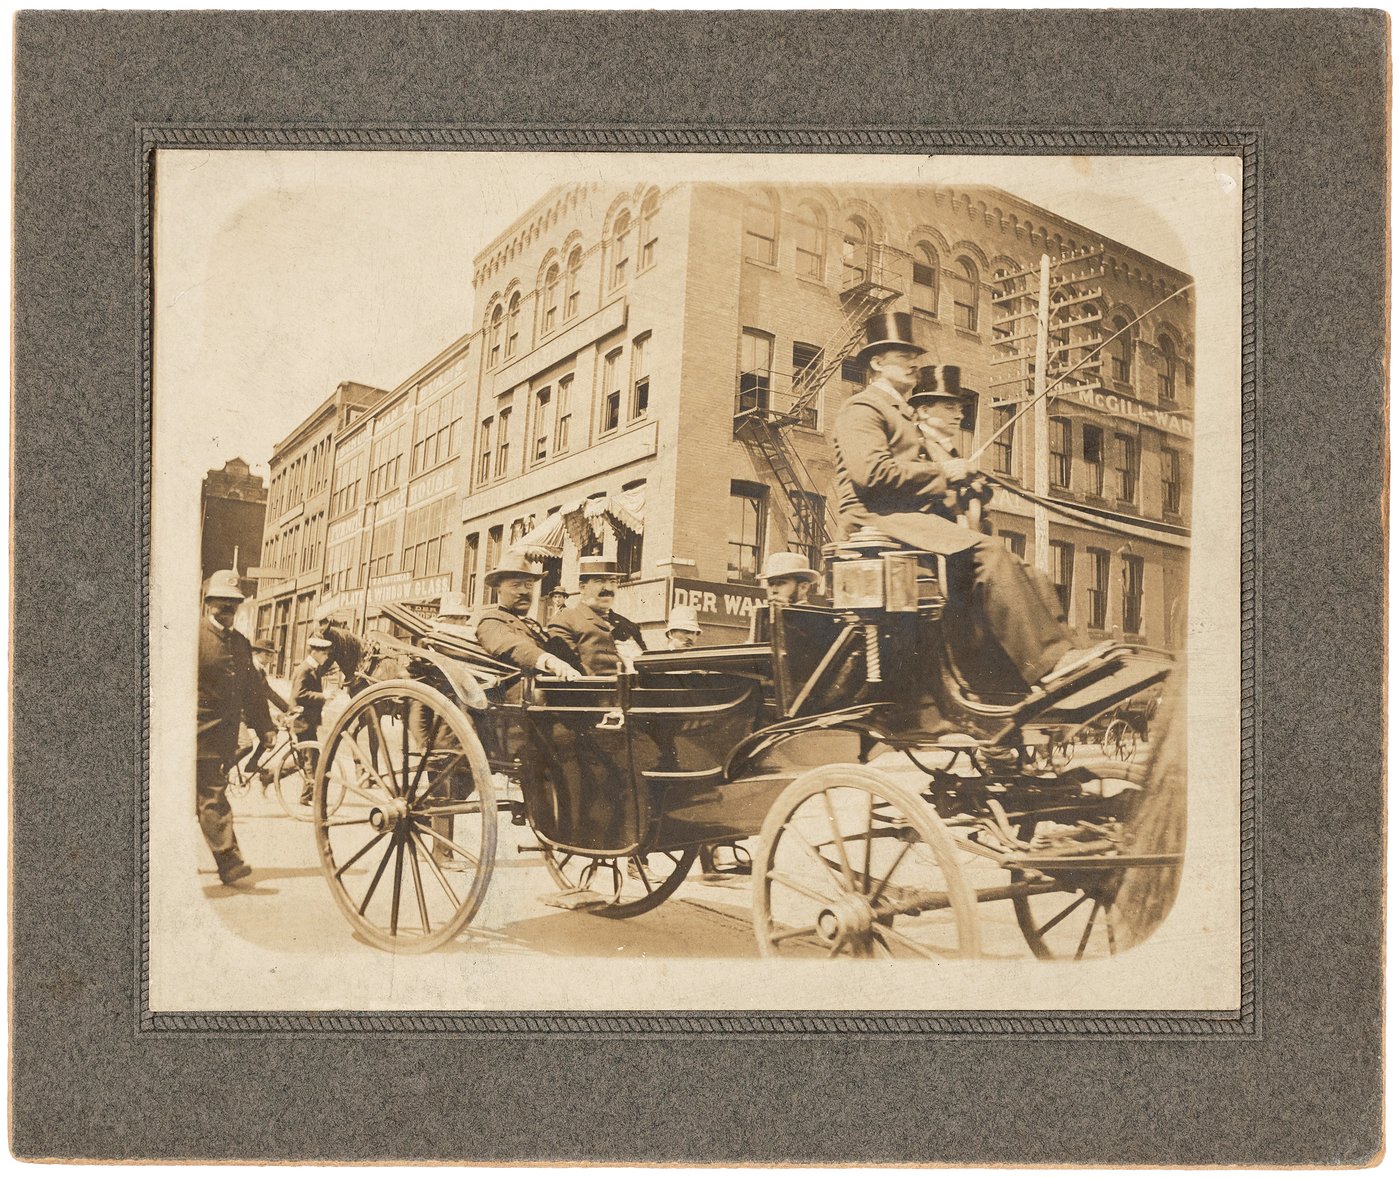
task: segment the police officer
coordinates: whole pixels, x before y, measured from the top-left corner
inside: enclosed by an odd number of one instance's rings
[[[237,607],[244,599],[236,572],[223,569],[211,575],[204,589],[198,648],[196,811],[203,835],[213,855],[221,881],[230,886],[248,878],[253,871],[243,859],[234,830],[232,811],[227,799],[227,771],[236,753],[241,719],[270,745],[274,733],[262,680],[255,669],[249,640],[233,628]]]

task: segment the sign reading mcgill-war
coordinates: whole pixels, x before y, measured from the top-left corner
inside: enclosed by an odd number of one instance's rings
[[[207,150],[177,146],[155,152],[148,1003],[153,1011],[1233,1011],[1241,1005],[1240,573],[1242,172],[1236,156],[992,156]]]

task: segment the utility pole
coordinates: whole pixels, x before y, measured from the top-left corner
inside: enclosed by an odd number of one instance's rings
[[[1050,489],[1049,420],[1048,399],[1045,395],[1048,378],[1050,296],[1050,261],[1048,254],[1042,253],[1039,264],[1039,291],[1036,309],[1036,336],[1034,366],[1034,406],[1032,411],[1035,446],[1033,478],[1033,492],[1041,499],[1048,497]],[[1034,554],[1033,561],[1036,568],[1045,573],[1050,573],[1049,546],[1049,519],[1045,506],[1038,502],[1033,507]]]

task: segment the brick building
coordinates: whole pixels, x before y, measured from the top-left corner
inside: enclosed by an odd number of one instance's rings
[[[208,471],[201,486],[201,579],[205,580],[216,570],[233,568],[241,573],[260,559],[268,490],[262,477],[252,474],[246,461],[239,457],[228,460],[221,469]],[[245,578],[244,591],[251,594],[255,588],[255,582]]]
[[[275,448],[270,463],[270,483],[262,541],[256,622],[256,636],[270,640],[277,648],[274,673],[284,675],[304,656],[306,637],[321,589],[326,553],[326,535],[336,435],[385,395],[382,390],[349,381],[343,382]]]
[[[674,599],[698,604],[711,641],[742,632],[764,555],[786,547],[818,554],[836,527],[833,456],[826,432],[840,403],[865,380],[850,356],[860,346],[863,321],[877,309],[909,310],[932,361],[960,365],[965,386],[981,394],[967,450],[988,439],[1028,395],[1031,373],[1022,359],[1028,272],[1045,252],[1057,263],[1048,373],[1063,374],[1095,345],[1190,281],[1179,271],[998,190],[866,185],[773,187],[687,184],[620,192],[589,184],[554,188],[476,257],[473,282],[482,367],[473,410],[470,467],[463,475],[464,589],[481,602],[481,577],[503,549],[524,540],[570,588],[580,552],[613,553],[631,577],[618,607],[655,631]],[[1031,506],[999,492],[991,522],[1007,543],[1053,573],[1074,624],[1091,635],[1115,633],[1153,644],[1178,645],[1183,637],[1191,433],[1193,304],[1188,294],[1171,300],[1075,371],[1049,409],[1050,497],[1080,513],[1074,521],[1051,517],[1048,552],[1035,552]],[[1036,440],[1028,413],[983,458],[1003,478],[1030,486]],[[1133,528],[1127,537],[1099,522]]]

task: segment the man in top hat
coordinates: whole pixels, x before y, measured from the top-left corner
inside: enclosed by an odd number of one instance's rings
[[[614,675],[623,661],[618,644],[622,640],[644,649],[636,624],[611,610],[620,580],[614,562],[603,557],[587,556],[579,560],[579,600],[561,610],[552,617],[547,628],[552,650],[589,675]]]
[[[292,729],[299,743],[317,740],[324,706],[329,696],[324,691],[322,676],[332,653],[333,645],[329,639],[318,636],[308,638],[306,655],[293,673],[291,681],[292,704],[294,709],[301,709],[292,722]],[[300,800],[302,805],[310,805],[312,800],[312,780],[317,762],[317,750],[309,750],[303,761],[305,772]]]
[[[834,428],[840,516],[848,532],[867,525],[907,545],[957,559],[949,564],[954,594],[977,605],[995,639],[1028,686],[1080,659],[1063,616],[1034,582],[1029,569],[1000,542],[956,523],[958,492],[974,471],[953,445],[942,460],[930,459],[908,398],[919,382],[919,360],[925,350],[913,341],[911,316],[904,312],[875,315],[866,324],[867,343],[858,356],[870,369],[871,381],[840,408]],[[938,399],[961,401],[946,386]]]
[[[255,669],[249,640],[233,628],[238,605],[244,600],[236,571],[222,570],[211,575],[203,593],[203,616],[199,630],[198,661],[196,812],[203,834],[215,860],[221,881],[230,885],[246,879],[253,871],[242,858],[234,830],[232,811],[226,796],[227,771],[236,754],[241,718],[269,745],[274,735],[263,686]]]
[[[952,365],[920,366],[918,380],[908,399],[924,441],[923,456],[936,463],[943,464],[959,457],[959,429],[975,429],[976,395],[962,390],[960,383],[960,369]],[[992,497],[992,485],[982,476],[975,473],[945,495],[945,506],[953,511],[958,522],[976,531],[981,531],[982,508]]]
[[[534,570],[522,553],[506,552],[497,567],[486,574],[485,584],[496,588],[497,602],[479,616],[476,626],[476,641],[490,656],[507,661],[524,670],[536,670],[568,680],[578,679],[579,672],[561,658],[546,651],[548,637],[543,626],[529,615],[535,584],[543,578],[543,573]]]
[[[668,618],[665,631],[666,649],[671,650],[691,649],[696,646],[702,632],[695,607],[678,605],[672,609]]]

